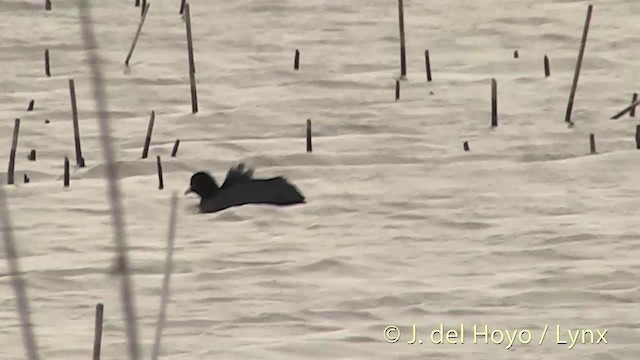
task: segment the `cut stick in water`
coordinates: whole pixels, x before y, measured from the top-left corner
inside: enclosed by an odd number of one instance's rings
[[[427,80],[429,82],[433,81],[432,80],[431,68],[430,59],[429,50],[425,50],[425,63]]]
[[[15,184],[14,183],[15,160],[17,147],[19,130],[20,126],[20,119],[16,118],[14,122],[14,128],[11,147],[10,152],[10,156],[8,169],[7,176],[7,184],[11,185]]]
[[[577,88],[580,71],[581,68],[585,50],[588,32],[590,24],[593,6],[589,4],[586,18],[582,36],[580,49],[575,69],[574,76],[571,89],[566,111],[565,118],[565,122],[572,123],[571,118],[574,101]]]
[[[312,127],[311,120],[309,119],[307,119],[306,126],[306,151],[310,153],[312,152]]]
[[[179,145],[180,143],[180,139],[176,139],[171,153],[171,157],[176,157],[178,150]]]
[[[159,187],[160,190],[164,189],[163,174],[162,164],[161,162],[161,158],[158,154],[157,159],[157,171],[158,175]]]
[[[138,27],[133,40],[129,51],[125,60],[125,65],[128,66],[140,34],[148,12],[151,3],[147,3],[144,7],[142,11],[142,16],[139,23]]]
[[[406,79],[407,72],[406,61],[406,53],[405,38],[404,15],[404,11],[403,0],[398,0],[398,12],[399,22],[400,44],[400,49],[401,75],[400,79]]]
[[[547,55],[545,55],[543,60],[544,64],[545,78],[550,76],[550,68],[549,59]]]
[[[153,129],[154,125],[155,117],[155,111],[152,111],[151,113],[147,131],[144,144],[142,156],[143,159],[147,158]]]
[[[195,65],[192,34],[191,19],[190,4],[186,2],[184,12],[185,10],[185,21],[187,40],[189,67],[190,72],[194,73],[196,72]]]
[[[491,127],[496,128],[498,125],[497,102],[497,83],[495,79],[491,79],[491,115],[492,113],[491,120]]]
[[[612,117],[611,119],[617,119],[621,117],[627,113],[631,112],[631,110],[635,109],[639,104],[640,106],[640,100],[636,100],[636,101]]]
[[[74,140],[75,146],[76,162],[77,166],[81,168],[85,166],[84,162],[84,158],[82,156],[78,116],[76,97],[75,86],[74,80],[70,78],[69,84],[70,97],[72,110],[72,118],[73,122]]]
[[[96,306],[95,318],[94,333],[93,358],[93,360],[100,360],[101,348],[102,337],[103,325],[103,317],[104,307],[102,303],[98,303]]]
[[[50,67],[50,57],[49,50],[47,49],[45,49],[45,55],[44,53],[45,61],[45,73],[47,77],[49,77],[51,76]]]
[[[190,7],[189,3],[185,3],[185,22],[187,39],[187,43],[189,66],[189,72],[190,88],[192,108],[192,114],[196,114],[198,111],[198,107],[197,92],[195,74],[195,65],[193,47],[191,26]]]
[[[70,177],[69,160],[67,156],[65,156],[64,159],[64,167],[63,184],[65,188],[68,187],[69,187],[70,181]]]

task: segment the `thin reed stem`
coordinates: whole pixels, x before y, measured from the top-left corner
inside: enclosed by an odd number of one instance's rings
[[[98,123],[108,185],[108,196],[111,206],[113,236],[116,247],[118,268],[121,279],[121,303],[125,315],[127,344],[130,360],[139,360],[138,334],[133,287],[129,268],[128,251],[125,228],[124,212],[121,201],[121,193],[118,180],[118,171],[111,136],[107,97],[102,73],[96,50],[97,44],[93,30],[92,18],[88,0],[79,0],[79,6],[83,44],[88,56],[87,61],[90,67],[94,101],[95,101],[98,115]]]
[[[30,316],[30,311],[25,282],[21,275],[10,216],[10,214],[6,199],[6,195],[4,187],[0,186],[0,221],[2,225],[2,235],[5,249],[6,259],[9,270],[9,274],[16,299],[16,308],[19,318],[23,341],[28,360],[39,360],[36,340]]]
[[[156,326],[154,346],[153,344],[151,359],[158,360],[161,344],[162,331],[163,331],[166,318],[166,310],[170,293],[169,289],[170,285],[170,280],[173,268],[173,257],[175,238],[177,219],[177,210],[178,200],[177,193],[173,191],[170,204],[170,212],[167,242],[165,268],[161,293],[161,297],[158,321]]]

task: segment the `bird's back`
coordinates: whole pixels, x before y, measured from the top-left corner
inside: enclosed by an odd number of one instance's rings
[[[291,184],[283,177],[277,177],[268,179],[252,179],[249,181],[233,184],[233,186],[219,190],[214,197],[201,200],[200,207],[201,212],[208,213],[219,211],[230,207],[248,204],[292,205],[306,202],[305,198],[295,186]]]

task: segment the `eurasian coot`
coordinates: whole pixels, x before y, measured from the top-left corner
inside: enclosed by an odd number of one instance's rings
[[[248,204],[269,204],[282,206],[305,203],[305,198],[296,187],[280,176],[266,179],[252,179],[253,169],[245,169],[245,164],[241,163],[236,167],[230,168],[221,187],[218,186],[215,180],[208,172],[197,172],[191,177],[190,186],[184,195],[194,192],[201,197],[199,208],[202,213],[210,213],[219,211],[230,207]]]

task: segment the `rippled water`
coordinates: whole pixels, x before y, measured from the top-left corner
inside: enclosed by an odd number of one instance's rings
[[[191,1],[200,113],[191,116],[184,23],[178,14],[179,1],[153,1],[128,71],[122,66],[140,17],[132,1],[93,1],[99,49],[108,83],[111,122],[117,142],[144,356],[149,354],[157,317],[171,191],[185,189],[192,172],[205,168],[220,177],[239,160],[255,167],[258,178],[282,174],[298,186],[308,198],[307,205],[283,208],[248,206],[208,215],[196,215],[195,198],[181,198],[172,289],[162,355],[172,359],[328,359],[406,358],[411,359],[632,359],[640,349],[637,201],[639,164],[634,142],[636,120],[627,116],[614,122],[608,118],[628,105],[640,82],[638,55],[640,3],[634,0],[596,1],[570,128],[563,121],[587,7],[585,1],[405,1],[408,79],[401,82],[401,101],[394,102],[395,79],[399,74],[397,2],[390,0],[321,1],[317,0]],[[18,181],[27,173],[32,182],[7,188],[21,264],[26,278],[42,358],[87,359],[91,354],[95,303],[106,304],[102,359],[124,359],[126,351],[117,279],[109,276],[113,250],[101,152],[85,54],[80,41],[77,2],[54,2],[52,12],[45,12],[40,1],[0,0],[0,158],[8,158],[14,117],[22,118],[16,168]],[[5,261],[0,266],[0,359],[25,359]],[[86,169],[73,169],[70,189],[62,189],[63,156],[75,159],[68,88],[68,78],[75,80]],[[473,325],[533,336],[528,344],[473,344]],[[568,330],[606,331],[607,344],[557,344],[569,340]],[[433,344],[429,334],[442,324],[444,330],[465,328],[465,344]],[[490,78],[498,82],[499,128],[490,129]],[[140,160],[150,110],[157,112],[149,159]],[[305,154],[305,119],[313,121],[314,153]],[[157,190],[155,155],[163,156],[165,191]],[[386,326],[399,326],[401,339],[388,344],[382,336]],[[434,82],[426,83],[423,50],[429,48]],[[43,49],[50,49],[52,78],[44,77]],[[589,155],[589,133],[595,133],[598,155]],[[301,51],[300,72],[292,71],[295,48]],[[550,56],[551,77],[544,79],[543,55]],[[177,159],[168,157],[176,138],[182,139]],[[421,343],[408,344],[415,323]],[[37,162],[26,161],[30,149],[37,149]],[[25,112],[30,99],[35,99],[35,112]],[[469,141],[471,152],[463,152],[462,142]],[[549,324],[542,346],[538,343]]]

